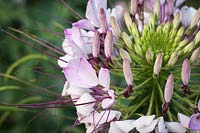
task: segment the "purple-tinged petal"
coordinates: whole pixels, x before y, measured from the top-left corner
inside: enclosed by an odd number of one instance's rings
[[[91,65],[86,59],[82,58],[81,58],[79,62],[78,64],[77,62],[77,65],[75,61],[73,61],[69,62],[69,63],[68,67],[64,68],[64,73],[67,79],[70,83],[73,83],[80,87],[87,88],[88,88],[98,85],[98,78],[97,78],[95,70],[93,69]],[[75,63],[76,65],[74,65]]]
[[[79,28],[75,27],[73,27],[72,30],[72,39],[75,43],[80,49],[84,50],[82,36],[82,34]]]
[[[200,130],[200,113],[196,113],[198,114],[193,114],[191,117],[190,121],[189,122],[189,129],[196,130]]]
[[[96,101],[90,94],[86,93],[82,95],[76,103],[75,105],[76,105],[77,112],[85,116],[91,115],[90,114],[94,109],[94,107],[95,103],[91,103]]]
[[[108,69],[102,68],[99,70],[99,76],[98,74],[99,80],[99,84],[103,86],[104,88],[105,86],[105,90],[109,90],[110,86],[110,74]]]
[[[87,4],[86,13],[86,17],[89,21],[90,19],[91,24],[95,26],[95,27],[99,27],[100,26],[99,23],[98,14],[98,10],[95,4],[95,0],[89,0]]]
[[[112,98],[105,98],[102,102],[102,108],[105,109],[110,107],[114,104],[115,98],[114,91],[112,90],[108,90],[108,95]]]
[[[189,117],[180,113],[178,113],[178,119],[181,124],[183,127],[188,128],[190,119]]]
[[[65,39],[67,39],[69,41],[73,40],[72,39],[72,29],[71,28],[69,29],[65,29],[64,31]]]
[[[88,85],[92,86],[94,86],[98,85],[98,80],[95,69],[94,70],[92,66],[85,58],[81,58],[80,61],[79,67],[78,69],[78,73],[82,80],[83,79]]]
[[[85,29],[90,31],[94,31],[95,30],[94,26],[90,23],[90,21],[86,19],[81,19],[83,20],[79,20],[79,21],[72,24],[73,26],[81,29]]]
[[[97,8],[98,9],[103,8],[105,11],[107,8],[107,0],[93,0],[95,1],[95,5]]]
[[[176,0],[175,6],[178,7],[182,5],[185,1],[186,0]]]
[[[189,84],[190,76],[190,70],[191,72],[190,67],[190,61],[187,59],[186,59],[183,61],[182,68],[181,76],[183,84],[186,86]]]

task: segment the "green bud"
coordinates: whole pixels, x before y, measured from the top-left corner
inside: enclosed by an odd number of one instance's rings
[[[160,0],[154,0],[154,16],[155,14],[156,18],[160,18],[159,17],[160,13],[159,15],[160,11]]]
[[[132,33],[131,29],[132,23],[133,23],[131,18],[129,14],[129,13],[126,12],[124,17],[125,21],[125,23],[130,33],[131,31]]]
[[[167,64],[168,67],[171,67],[177,62],[178,58],[178,52],[176,50],[171,56]]]
[[[110,19],[111,26],[114,34],[115,36],[120,37],[121,33],[121,31],[117,22],[114,16],[111,16]]]
[[[194,41],[190,42],[183,50],[184,55],[186,53],[187,53],[191,52],[193,49],[195,44]]]
[[[163,31],[167,33],[169,32],[170,27],[171,23],[168,21],[163,27]]]
[[[139,38],[139,32],[136,24],[133,22],[131,28],[132,33],[131,31],[132,35],[136,38]]]
[[[176,51],[179,51],[180,50],[188,44],[188,40],[184,40],[179,43],[177,49],[176,47]]]
[[[132,43],[131,39],[127,34],[126,32],[122,32],[122,38],[124,41],[126,45],[129,49],[132,49]]]
[[[153,71],[154,75],[159,75],[160,72],[162,67],[162,53],[158,53],[160,54],[157,54],[156,59],[154,65]]]
[[[153,51],[149,49],[146,51],[146,58],[147,62],[151,64],[152,60],[153,62],[153,55],[154,57],[153,52]]]
[[[200,30],[196,35],[194,39],[195,41],[195,45],[197,45],[200,41]]]
[[[178,28],[180,21],[180,12],[177,12],[174,18],[173,23],[173,28],[176,29]]]
[[[132,62],[130,57],[127,51],[121,48],[119,50],[120,55],[123,60],[126,59],[131,63]]]
[[[191,59],[190,57],[190,62],[193,63],[199,58],[200,54],[200,45],[197,49],[196,48],[192,54]]]
[[[134,45],[135,51],[139,56],[143,56],[142,50],[139,44],[136,44]]]

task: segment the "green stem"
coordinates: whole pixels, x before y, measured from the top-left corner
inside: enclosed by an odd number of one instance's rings
[[[153,101],[155,97],[154,98],[155,92],[155,88],[153,88],[150,100],[149,107],[148,108],[147,115],[151,115],[153,106]]]
[[[151,81],[152,77],[149,78],[142,83],[134,87],[135,92],[136,91],[141,88],[150,81]]]
[[[131,117],[139,107],[140,107],[145,103],[148,98],[149,97],[145,97],[141,102],[136,105],[138,106],[134,106],[133,110],[131,112],[128,116],[128,118],[132,118]]]

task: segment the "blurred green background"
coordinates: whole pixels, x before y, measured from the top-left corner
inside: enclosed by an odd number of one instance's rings
[[[63,87],[64,79],[62,71],[57,65],[57,60],[46,55],[45,52],[49,52],[58,58],[60,56],[51,51],[46,49],[40,45],[18,33],[13,32],[8,28],[11,27],[16,28],[33,35],[32,37],[37,37],[45,41],[51,42],[54,46],[61,47],[62,42],[64,37],[63,32],[64,28],[70,27],[70,22],[75,22],[78,18],[58,0],[0,0],[0,27],[2,30],[11,32],[15,35],[29,43],[33,44],[34,46],[38,47],[43,51],[39,51],[31,47],[26,45],[19,41],[10,37],[9,35],[2,31],[0,33],[0,102],[17,104],[45,102],[58,99]],[[35,132],[39,133],[50,132],[82,132],[83,130],[82,126],[78,126],[77,128],[71,128],[75,120],[75,111],[73,107],[66,107],[59,109],[20,109],[13,106],[0,106],[0,133],[10,133]],[[66,2],[82,16],[84,16],[87,0],[69,0]],[[196,8],[200,6],[200,0],[188,0],[186,3]],[[117,2],[113,0],[108,3]]]

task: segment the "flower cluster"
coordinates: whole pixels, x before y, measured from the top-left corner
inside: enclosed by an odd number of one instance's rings
[[[66,80],[63,90],[62,96],[70,96],[76,108],[78,118],[76,124],[84,123],[88,133],[108,130],[111,133],[121,133],[133,131],[145,132],[185,132],[189,130],[196,132],[200,131],[200,100],[198,101],[200,95],[200,91],[195,82],[190,82],[191,72],[192,68],[197,69],[194,64],[197,62],[200,54],[200,33],[199,29],[200,11],[191,7],[183,6],[184,0],[131,0],[131,4],[130,13],[119,4],[112,9],[107,8],[107,0],[88,0],[86,11],[86,18],[72,24],[72,28],[64,29],[65,38],[62,45],[63,49],[66,53],[66,55],[58,59],[58,64],[63,70]],[[193,109],[196,112],[192,113]]]

